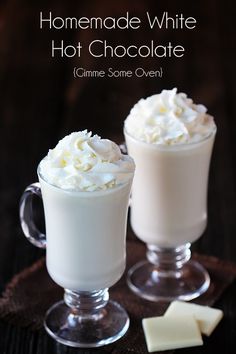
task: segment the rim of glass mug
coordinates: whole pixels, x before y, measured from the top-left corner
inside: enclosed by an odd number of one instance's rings
[[[131,182],[134,176],[135,169],[131,172],[132,171],[127,172],[123,171],[111,172],[97,172],[93,171],[79,172],[83,175],[97,175],[108,174],[110,173],[114,175],[125,175],[129,177],[124,181],[114,185],[114,187],[97,190],[91,191],[87,190],[72,189],[74,188],[68,189],[70,188],[66,189],[51,183],[43,176],[40,170],[40,165],[42,160],[41,160],[37,168],[37,174],[40,182],[40,180],[41,180],[45,183],[56,189],[69,194],[79,195],[83,195],[87,197],[89,196],[93,197],[97,195],[98,196],[105,193],[109,194],[110,193],[115,190],[122,189],[123,187]]]
[[[164,144],[150,143],[143,141],[139,140],[127,132],[125,125],[124,124],[123,132],[124,130],[124,135],[126,135],[132,140],[136,143],[138,143],[148,148],[163,151],[167,151],[165,152],[171,151],[184,150],[188,150],[204,143],[209,140],[213,137],[215,137],[217,131],[217,127],[215,125],[214,130],[211,131],[206,135],[200,138],[199,140],[190,142],[171,144],[170,145]]]

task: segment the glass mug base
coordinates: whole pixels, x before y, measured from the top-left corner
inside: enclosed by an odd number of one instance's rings
[[[129,327],[129,318],[125,310],[117,303],[113,301],[107,301],[105,305],[104,304],[94,312],[89,309],[90,311],[82,311],[76,307],[69,307],[64,301],[60,301],[52,306],[47,312],[45,317],[44,326],[47,332],[52,338],[61,343],[71,347],[90,348],[98,347],[112,343],[121,338],[125,334]],[[73,292],[73,296],[77,295]],[[98,301],[94,299],[96,303]]]
[[[131,290],[140,297],[152,301],[169,301],[178,300],[189,301],[200,296],[202,294],[209,288],[210,282],[210,278],[208,273],[202,265],[195,261],[189,259],[191,255],[190,248],[189,250],[190,245],[187,244],[178,248],[166,251],[163,251],[161,248],[153,250],[151,246],[148,246],[149,250],[147,254],[149,261],[142,261],[133,266],[129,271],[127,277],[127,283]],[[150,262],[151,257],[153,261],[153,254],[155,257],[155,263]],[[171,261],[172,256],[172,263],[167,263]]]

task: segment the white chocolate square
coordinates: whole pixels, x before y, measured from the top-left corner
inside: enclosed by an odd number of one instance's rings
[[[147,347],[149,352],[164,350],[175,349],[195,346],[202,345],[203,343],[200,331],[197,322],[193,316],[187,315],[188,316],[174,317],[163,317],[165,316],[158,317],[146,318],[142,320],[142,323],[146,341]]]
[[[205,335],[210,336],[213,331],[223,317],[223,313],[221,310],[209,307],[181,301],[173,301],[169,306],[164,315],[165,316],[172,316],[178,317],[188,315],[192,315],[195,317],[199,324],[200,331]]]

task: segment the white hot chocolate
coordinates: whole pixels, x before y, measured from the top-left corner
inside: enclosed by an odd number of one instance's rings
[[[202,105],[197,105],[183,93],[177,93],[176,89],[171,90],[164,90],[159,94],[140,100],[133,108],[125,121],[124,132],[129,155],[134,158],[136,169],[132,189],[131,226],[137,236],[146,243],[168,248],[179,246],[189,242],[193,242],[201,236],[206,226],[207,220],[207,189],[210,160],[216,131],[216,127],[213,118],[206,113],[206,108]]]
[[[53,280],[61,286],[76,291],[91,291],[110,287],[120,278],[124,271],[126,259],[125,243],[128,205],[130,191],[134,170],[134,164],[132,158],[122,155],[117,145],[110,140],[102,139],[96,135],[84,131],[70,134],[60,141],[54,149],[49,151],[48,155],[39,163],[38,174],[41,187],[45,213],[47,246],[46,253],[47,269]]]

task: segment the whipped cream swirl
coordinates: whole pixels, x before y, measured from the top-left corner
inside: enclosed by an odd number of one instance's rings
[[[61,139],[54,149],[49,150],[48,154],[40,163],[39,168],[39,172],[46,181],[54,185],[67,190],[88,191],[104,190],[126,182],[128,181],[133,174],[135,166],[131,157],[122,154],[118,146],[113,142],[107,139],[102,139],[97,135],[92,136],[92,132],[85,131],[75,132]]]
[[[177,89],[175,88],[171,90],[164,90],[160,93],[138,101],[131,110],[125,121],[125,129],[127,133],[136,139],[144,142],[156,144],[170,145],[196,142],[201,140],[215,130],[216,128],[213,117],[206,113],[207,111],[206,107],[201,104],[194,104],[192,99],[188,98],[185,93],[177,93]]]

